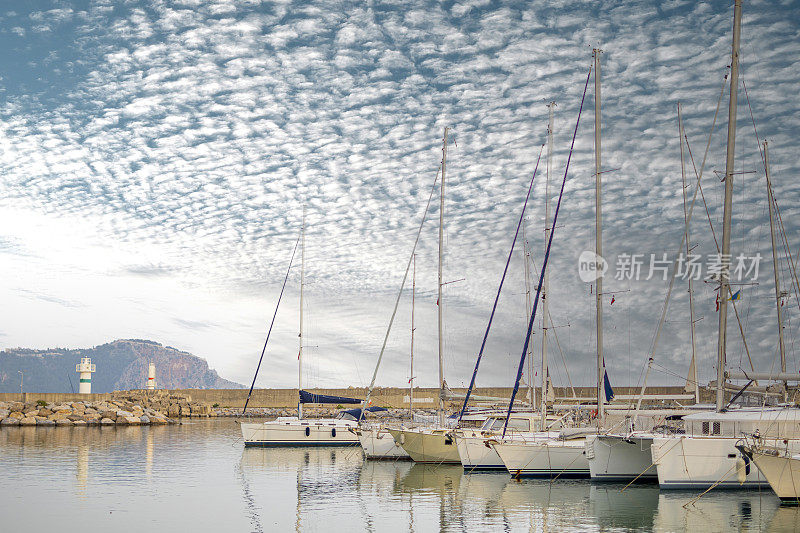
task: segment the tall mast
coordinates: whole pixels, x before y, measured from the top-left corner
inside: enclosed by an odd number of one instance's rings
[[[547,403],[547,394],[549,390],[549,375],[547,351],[547,337],[549,326],[548,294],[549,284],[549,270],[545,270],[541,296],[542,304],[542,362],[541,415],[540,419],[541,429],[545,431],[546,425]],[[545,218],[544,223],[545,247],[549,240],[551,230],[550,225],[549,184],[552,164],[553,136],[553,123],[555,102],[551,102],[547,105],[549,113],[547,136],[546,175],[545,188]]]
[[[529,246],[526,236],[525,221],[523,220],[522,224],[523,252],[524,266],[526,305],[526,316],[529,320],[532,310],[529,253],[530,255]],[[532,353],[533,349],[530,341],[527,349],[526,360],[528,364],[528,398],[532,408],[535,404],[536,398],[533,371]]]
[[[442,153],[443,151],[440,190],[440,209],[439,232],[438,257],[438,297],[437,301],[438,323],[438,346],[439,380],[438,419],[440,426],[444,426],[444,360],[443,356],[444,348],[443,315],[443,302],[442,298],[443,276],[444,232],[445,178],[447,147],[447,139],[448,127],[445,127],[444,132]]]
[[[771,239],[775,285],[775,289],[778,329],[779,348],[781,367],[781,372],[786,374],[786,369],[785,348],[783,335],[781,297],[778,262],[774,216],[774,200],[771,182],[768,151],[768,143],[764,140],[764,154],[766,178],[767,184],[771,235]]]
[[[600,258],[602,257],[602,223],[601,200],[601,117],[600,54],[603,50],[593,49],[594,68],[595,109],[594,120],[595,167],[596,181],[596,259],[595,272],[601,272]],[[597,351],[597,399],[599,423],[602,424],[604,413],[604,372],[603,349],[602,302],[602,279],[600,275],[596,281],[596,329]]]
[[[730,84],[729,116],[727,138],[723,225],[720,280],[718,296],[720,301],[719,314],[716,409],[719,413],[724,407],[724,393],[726,350],[727,305],[729,290],[730,260],[733,184],[733,177],[735,165],[735,144],[738,80],[738,68],[742,5],[741,0],[735,0],[731,61]]]
[[[414,360],[413,356],[415,325],[415,275],[416,253],[412,257],[413,264],[412,271],[412,301],[411,324],[411,335],[410,358],[409,396],[409,416],[413,419],[413,391],[414,369]]]
[[[305,233],[306,207],[303,205],[303,210],[301,232],[301,265],[300,288],[300,304],[299,337],[298,368],[298,389],[301,390],[303,386],[302,382],[303,372],[302,360],[303,350],[303,309],[304,287],[305,248]],[[302,418],[302,403],[298,403],[298,418]]]
[[[699,383],[697,374],[696,355],[695,326],[693,296],[693,285],[691,276],[689,275],[688,284],[690,319],[690,333],[692,353],[689,372],[689,379],[693,380],[693,386],[695,397],[695,403],[699,403]],[[679,138],[680,148],[684,217],[686,238],[686,256],[688,260],[690,252],[690,227],[688,219],[686,188],[685,160],[683,138],[684,131],[681,110],[680,101],[677,105]]]

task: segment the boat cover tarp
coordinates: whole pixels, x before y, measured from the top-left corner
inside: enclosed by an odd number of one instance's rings
[[[300,399],[300,403],[325,404],[361,404],[363,400],[351,398],[318,394],[314,394],[300,389],[299,393]]]

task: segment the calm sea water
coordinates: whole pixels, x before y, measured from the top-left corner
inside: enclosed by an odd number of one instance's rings
[[[0,428],[0,531],[84,532],[89,531],[204,531],[227,532],[272,531],[597,531],[800,531],[800,510],[781,506],[770,491],[711,492],[689,507],[682,507],[698,494],[691,492],[659,492],[657,485],[633,486],[622,492],[622,485],[603,485],[582,481],[512,481],[507,473],[464,475],[460,466],[424,466],[406,462],[364,462],[358,448],[243,449],[237,424],[230,419],[191,421],[178,426],[107,428]]]

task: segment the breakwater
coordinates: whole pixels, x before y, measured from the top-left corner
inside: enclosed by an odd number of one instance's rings
[[[0,426],[101,426],[124,425],[155,425],[176,423],[176,418],[194,416],[215,416],[214,412],[209,405],[199,402],[195,402],[185,396],[173,394],[162,391],[154,391],[149,394],[133,391],[111,393],[107,398],[85,398],[79,398],[72,401],[64,399],[25,398],[21,401],[0,401]]]
[[[126,397],[136,398],[140,402],[151,403],[171,417],[190,416],[207,416],[219,408],[240,409],[244,406],[248,393],[247,389],[178,389],[168,390],[161,389],[154,391],[139,390],[89,394],[69,393],[0,393],[0,402],[21,402],[28,403],[42,401],[50,403],[89,402],[113,401]],[[254,389],[247,409],[258,409],[281,410],[296,408],[298,400],[298,389]],[[409,392],[408,388],[388,387],[376,387],[372,394],[372,405],[396,409],[409,408]],[[424,409],[435,408],[439,391],[434,388],[414,388],[414,408]],[[366,388],[349,387],[332,389],[307,389],[313,393],[356,398],[365,398]],[[509,398],[511,389],[507,387],[477,388],[473,394],[480,396],[491,396],[505,399]],[[683,394],[683,387],[649,387],[646,394]],[[588,403],[595,394],[595,387],[574,387],[575,395]],[[637,387],[615,387],[616,395],[638,395],[641,390]],[[572,389],[556,387],[556,397],[569,398],[573,393]],[[713,391],[701,390],[701,401],[707,402],[712,400]],[[459,401],[449,401],[447,407],[454,408],[459,407]],[[464,388],[453,388],[453,393],[464,393]],[[525,393],[522,389],[518,397],[521,401]],[[173,405],[171,415],[168,409]]]

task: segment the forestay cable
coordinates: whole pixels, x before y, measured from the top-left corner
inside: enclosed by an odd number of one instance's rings
[[[254,376],[242,413],[244,414],[252,394],[258,373],[263,359],[270,335],[273,328],[278,310],[287,282],[288,278],[300,239],[298,235],[290,260],[276,306],[259,360]]]
[[[377,375],[385,350],[391,330],[408,275],[422,230],[431,202],[441,170],[441,165],[440,165],[433,183],[416,237],[396,300],[394,307],[376,365],[364,403],[365,408],[369,406],[371,394],[374,388]],[[358,420],[359,424],[364,415],[366,409],[362,409]]]
[[[464,415],[472,391],[475,384],[476,377],[496,310],[501,292],[520,230],[534,183],[544,145],[544,143],[540,149],[535,167],[523,205],[522,210],[503,272],[491,312],[485,333],[483,338],[469,387],[466,393],[463,405],[458,419],[460,422]]]
[[[548,261],[558,216],[570,163],[573,152],[583,106],[592,70],[590,66],[583,93],[570,149],[555,211],[552,225],[552,229],[549,236],[541,270],[532,312],[529,322],[514,386],[510,400],[506,419],[504,424],[502,436],[504,439],[516,395],[518,391],[529,343],[543,284],[543,280]]]

